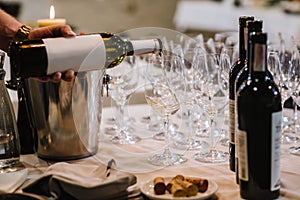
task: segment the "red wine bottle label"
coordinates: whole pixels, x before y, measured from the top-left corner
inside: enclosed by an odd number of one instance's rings
[[[105,47],[104,42],[100,34],[92,34],[90,35],[85,35],[67,38],[51,38],[43,39],[46,48],[48,60],[48,69],[47,74],[51,74],[58,71],[62,72],[71,69],[75,71],[87,71],[104,68],[106,59],[106,51]]]
[[[272,152],[271,159],[271,187],[271,191],[274,191],[280,189],[280,156],[281,152],[280,148],[281,140],[281,128],[282,112],[276,112],[272,114],[272,135],[271,150],[272,148],[271,154]]]

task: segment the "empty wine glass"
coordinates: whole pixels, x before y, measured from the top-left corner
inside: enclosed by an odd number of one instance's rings
[[[195,121],[196,122],[195,127],[195,133],[197,137],[199,137],[203,138],[208,136],[209,129],[210,125],[209,118],[202,105],[202,97],[205,92],[206,82],[206,74],[207,74],[205,66],[205,59],[199,59],[204,57],[203,56],[197,55],[197,57],[193,65],[194,71],[193,76],[192,91],[194,104],[193,106],[193,110],[195,114],[193,116],[193,121]]]
[[[204,154],[201,152],[194,155],[194,159],[201,162],[217,163],[224,162],[228,160],[228,154],[220,151],[216,148],[216,146],[221,135],[219,131],[217,130],[216,125],[217,121],[215,120],[219,113],[218,114],[219,109],[223,108],[226,103],[226,99],[227,95],[222,91],[219,77],[220,63],[220,54],[213,54],[207,53],[199,55],[200,63],[199,68],[203,74],[204,83],[202,89],[202,94],[200,98],[200,103],[204,108],[209,115],[210,119],[210,130],[209,132],[210,148],[209,152]]]
[[[125,117],[125,107],[126,103],[130,96],[135,90],[137,87],[139,79],[139,75],[138,66],[137,60],[135,56],[131,56],[124,59],[124,60],[119,66],[107,70],[107,74],[111,75],[111,79],[108,85],[109,93],[116,105],[116,110],[117,112],[116,117],[117,129],[117,134],[111,138],[112,143],[127,144],[134,144],[141,139],[137,136],[130,134],[130,126],[128,125],[128,121]]]
[[[297,108],[300,104],[300,52],[298,48],[295,43],[295,48],[293,54],[293,55],[290,72],[290,86],[292,90],[292,94],[293,100],[296,105],[294,109],[295,116],[294,119],[294,129],[295,133],[298,133],[298,129],[297,124],[298,126],[298,120],[297,122],[298,117],[297,112],[298,114]],[[289,151],[291,154],[300,155],[300,146],[292,146],[294,147],[290,147]]]
[[[220,67],[218,73],[218,81],[220,85],[220,88],[225,95],[225,97],[226,95],[224,108],[221,108],[219,111],[221,115],[224,119],[224,128],[221,129],[221,132],[223,132],[224,138],[220,140],[220,144],[226,146],[228,146],[230,142],[229,135],[229,129],[228,131],[229,125],[229,120],[228,122],[229,116],[229,77],[230,69],[232,65],[232,60],[231,56],[233,55],[228,54],[227,48],[225,49],[224,49],[220,55],[219,66]]]
[[[170,147],[170,143],[174,136],[171,131],[169,126],[170,124],[170,116],[176,113],[180,108],[180,104],[178,99],[174,92],[171,90],[168,79],[166,75],[166,69],[172,65],[172,60],[165,60],[165,56],[155,55],[150,55],[149,60],[147,67],[147,82],[145,85],[145,98],[148,104],[152,107],[153,111],[163,118],[164,122],[163,130],[165,138],[166,145],[162,153],[158,153],[153,155],[148,158],[148,160],[151,164],[159,166],[167,166],[180,164],[186,161],[187,159],[176,153],[171,152]]]
[[[271,43],[269,46],[269,51],[272,52],[277,52],[278,54],[279,59],[280,63],[280,78],[279,87],[281,94],[283,103],[287,100],[292,96],[292,91],[289,85],[290,84],[289,82],[290,76],[289,72],[291,65],[293,53],[293,42],[289,40],[285,39],[281,33],[279,33],[279,43]],[[282,143],[293,143],[298,142],[299,138],[295,136],[294,131],[295,118],[297,117],[295,111],[295,109],[293,109],[294,113],[293,117],[289,116],[286,115],[287,112],[283,112],[284,115],[283,120],[283,128],[284,136],[282,139]],[[296,103],[293,108],[297,107]],[[286,111],[286,109],[283,110]]]
[[[207,147],[208,145],[204,141],[200,140],[195,137],[194,123],[195,123],[194,117],[195,111],[195,106],[193,90],[193,76],[194,72],[193,65],[196,61],[197,54],[200,52],[200,48],[196,47],[187,48],[184,52],[181,46],[176,46],[174,50],[173,54],[171,55],[174,63],[166,73],[168,77],[170,84],[171,88],[176,94],[180,103],[181,108],[180,109],[179,117],[182,121],[182,128],[180,133],[183,137],[176,145],[177,148],[193,150]]]
[[[272,50],[268,52],[268,56],[267,60],[268,68],[273,76],[273,78],[276,84],[277,84],[281,94],[282,104],[282,106],[284,106],[284,102],[292,95],[292,91],[290,87],[290,64],[283,64],[280,60],[280,52]],[[285,124],[289,121],[287,117],[283,116],[282,119],[282,128],[283,132],[281,138],[281,143],[286,144],[297,142],[298,138],[290,134],[289,128],[286,128],[290,126]]]
[[[291,88],[292,96],[294,104],[294,133],[297,134],[299,128],[298,121],[297,109],[299,104],[297,104],[298,100],[299,93],[300,89],[300,62],[299,51],[296,45],[296,44],[291,48],[292,55],[289,73],[289,87]]]

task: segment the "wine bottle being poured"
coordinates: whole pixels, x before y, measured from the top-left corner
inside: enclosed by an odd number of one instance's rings
[[[10,54],[11,66],[13,73],[15,73],[17,77],[24,77],[22,78],[50,75],[55,72],[63,72],[68,70],[81,71],[87,71],[107,68],[111,68],[121,63],[126,56],[160,52],[162,51],[162,43],[160,39],[135,40],[129,41],[125,41],[116,35],[108,33],[100,33],[96,34],[90,34],[67,38],[63,37],[55,38],[50,38],[33,40],[17,41],[12,42],[10,46]]]

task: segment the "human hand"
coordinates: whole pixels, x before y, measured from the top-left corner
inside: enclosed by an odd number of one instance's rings
[[[73,32],[73,31],[69,25],[54,25],[52,26],[48,26],[35,29],[31,30],[28,36],[28,39],[36,39],[54,37],[72,37],[77,35]]]
[[[28,39],[49,38],[50,37],[73,37],[77,35],[73,32],[73,31],[69,25],[53,25],[55,26],[51,26],[43,27],[31,30],[28,36]],[[61,73],[62,72],[57,72],[51,75],[42,77],[39,77],[39,80],[45,82],[49,81],[58,82],[62,79],[66,81],[70,81],[74,78],[75,74],[73,70],[68,70],[68,71]]]

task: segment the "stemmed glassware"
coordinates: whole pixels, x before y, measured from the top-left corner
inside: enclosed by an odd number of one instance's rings
[[[191,150],[199,149],[204,148],[208,146],[206,142],[200,140],[195,137],[196,133],[194,116],[200,113],[194,111],[195,105],[193,88],[194,74],[194,68],[193,66],[196,62],[197,55],[201,52],[201,48],[197,46],[190,46],[184,50],[182,49],[181,45],[177,45],[174,49],[173,59],[178,63],[170,69],[167,74],[169,77],[171,87],[178,97],[181,107],[180,112],[178,116],[182,121],[183,131],[181,132],[183,137],[176,145],[176,147]]]
[[[221,135],[219,131],[218,131],[216,127],[216,122],[217,124],[216,118],[219,114],[218,111],[226,105],[226,98],[227,96],[222,89],[222,84],[220,84],[220,75],[219,77],[220,69],[220,54],[210,53],[205,53],[198,55],[199,59],[198,68],[202,74],[202,79],[203,83],[200,86],[201,95],[199,98],[199,104],[203,106],[205,110],[209,115],[210,119],[210,128],[209,135],[210,145],[210,149],[208,153],[204,154],[201,152],[194,155],[195,160],[202,162],[217,163],[224,162],[228,160],[228,154],[220,151],[216,148],[216,146]]]
[[[300,104],[300,51],[296,45],[295,43],[295,48],[293,49],[293,53],[292,58],[291,67],[289,71],[290,73],[290,84],[289,84],[292,91],[292,97],[295,104],[294,113],[295,115],[294,120],[294,132],[297,133],[298,131],[298,126],[297,128],[298,122],[297,120],[298,118],[297,112],[298,114],[297,108]],[[299,145],[297,146],[290,147],[289,151],[291,154],[300,155],[300,147]]]
[[[163,130],[165,138],[166,145],[162,153],[158,153],[153,155],[148,158],[148,161],[152,164],[158,166],[167,166],[180,164],[186,161],[187,159],[176,153],[170,151],[170,145],[173,138],[177,136],[173,134],[170,128],[170,116],[176,113],[180,108],[180,104],[178,98],[175,94],[170,87],[170,83],[166,74],[170,69],[174,69],[173,67],[176,63],[172,58],[167,56],[161,55],[150,55],[146,71],[147,76],[147,81],[145,84],[145,98],[147,102],[152,108],[154,112],[163,118],[164,122]]]
[[[218,78],[220,86],[221,91],[225,94],[226,98],[225,100],[226,102],[223,109],[222,107],[219,112],[223,113],[222,116],[224,119],[224,126],[226,127],[221,130],[224,134],[224,138],[220,140],[220,144],[224,146],[228,146],[230,141],[229,136],[229,132],[228,130],[229,124],[228,118],[229,120],[229,100],[228,102],[229,96],[229,74],[232,63],[232,57],[228,53],[228,49],[224,49],[221,53],[220,56]]]
[[[111,75],[111,79],[108,85],[108,90],[111,97],[115,103],[117,112],[116,116],[117,130],[117,134],[111,138],[112,143],[127,144],[134,144],[141,139],[137,136],[130,134],[130,128],[128,124],[128,121],[125,116],[125,107],[126,103],[130,96],[136,89],[138,85],[139,79],[139,75],[138,64],[137,60],[138,58],[134,56],[129,56],[131,57],[126,57],[124,61],[118,66],[114,68],[107,70],[107,74]]]
[[[289,56],[287,55],[281,55],[284,54],[289,54],[286,52],[281,52],[277,50],[273,51],[274,50],[270,50],[268,53],[267,64],[268,62],[268,67],[273,76],[273,78],[275,82],[278,86],[281,93],[282,102],[282,106],[284,106],[284,102],[292,95],[292,91],[290,87],[290,69],[291,65],[289,61],[285,61],[287,60]],[[287,125],[289,121],[287,117],[283,116],[282,123],[283,121],[283,133],[281,139],[281,143],[285,144],[294,143],[299,139],[295,136],[291,135],[290,132],[289,124]]]

